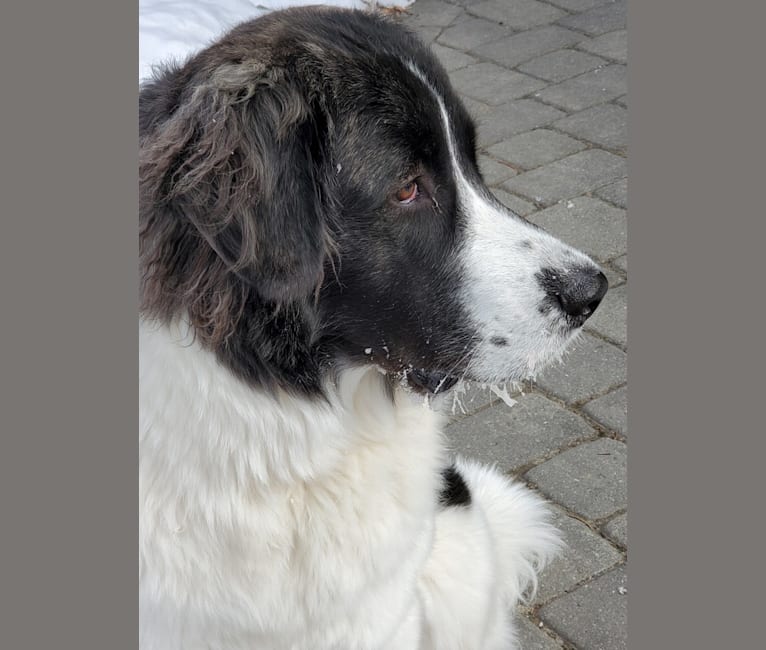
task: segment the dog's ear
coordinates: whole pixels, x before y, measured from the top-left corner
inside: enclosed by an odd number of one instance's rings
[[[162,210],[176,219],[187,220],[233,274],[244,280],[266,301],[282,303],[311,295],[321,282],[325,250],[325,229],[318,176],[320,163],[323,121],[317,108],[310,105],[305,91],[283,71],[248,62],[226,64],[206,73],[203,81],[170,79],[150,85],[141,91],[139,111],[142,132],[140,161],[141,201],[154,203],[142,211]]]

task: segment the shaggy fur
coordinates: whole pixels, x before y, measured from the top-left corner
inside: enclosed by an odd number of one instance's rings
[[[240,26],[183,64],[162,67],[140,93],[140,646],[144,650],[514,649],[512,606],[535,585],[535,573],[558,547],[542,500],[494,471],[445,454],[438,400],[460,378],[491,382],[526,378],[562,353],[607,291],[604,276],[590,259],[508,212],[485,187],[476,163],[474,126],[435,58],[415,37],[386,19],[362,12],[313,8],[276,12]]]

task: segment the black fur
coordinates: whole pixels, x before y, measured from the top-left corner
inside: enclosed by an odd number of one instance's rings
[[[442,475],[444,483],[439,499],[439,502],[442,507],[459,506],[466,507],[470,506],[472,501],[470,490],[459,471],[453,465],[443,470]]]
[[[187,314],[199,339],[239,376],[254,385],[274,384],[307,394],[320,394],[322,374],[339,361],[373,360],[394,373],[420,372],[424,376],[445,376],[459,365],[472,341],[470,322],[453,293],[460,271],[456,259],[464,224],[448,162],[448,151],[435,98],[405,65],[412,60],[446,100],[463,165],[478,180],[473,125],[438,62],[413,35],[383,17],[357,11],[305,8],[276,12],[240,26],[181,66],[168,66],[141,88],[139,103],[140,147],[140,243],[142,315],[165,321]],[[421,195],[408,206],[395,201],[396,190],[415,177]]]

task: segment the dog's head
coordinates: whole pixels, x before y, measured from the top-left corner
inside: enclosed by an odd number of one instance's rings
[[[252,382],[275,381],[287,388],[317,390],[324,370],[340,363],[375,363],[390,372],[406,375],[415,386],[432,391],[445,388],[458,376],[489,382],[523,379],[560,354],[598,304],[606,290],[606,278],[590,259],[511,213],[487,189],[476,164],[474,124],[450,86],[445,70],[416,38],[387,20],[366,13],[315,8],[277,12],[239,27],[180,67],[165,68],[140,93],[140,189],[142,309],[146,316],[168,320],[188,316],[199,338],[239,375]]]

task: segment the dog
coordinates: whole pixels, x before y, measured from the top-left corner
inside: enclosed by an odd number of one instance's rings
[[[487,190],[477,164],[475,126],[428,47],[391,19],[362,11],[311,7],[274,12],[239,26],[182,64],[168,64],[141,86],[139,101],[140,426],[139,623],[141,650],[505,650],[517,647],[512,607],[534,589],[537,574],[560,546],[543,499],[491,468],[448,455],[443,436],[443,402],[459,379],[490,383],[524,380],[559,357],[607,292],[607,280],[594,261],[510,212]]]

